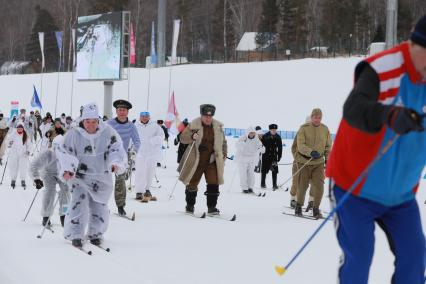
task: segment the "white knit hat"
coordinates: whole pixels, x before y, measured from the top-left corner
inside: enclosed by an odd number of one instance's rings
[[[83,107],[81,119],[83,120],[88,119],[97,119],[99,118],[99,114],[97,105],[95,103],[91,103],[84,106]]]

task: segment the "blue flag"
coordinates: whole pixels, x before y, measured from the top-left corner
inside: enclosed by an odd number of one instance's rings
[[[156,65],[157,63],[157,58],[155,44],[155,25],[153,21],[152,24],[152,28],[151,43],[150,60],[151,65]]]
[[[34,92],[33,90],[33,95],[31,101],[31,103],[30,103],[32,107],[39,107],[37,108],[42,109],[42,105],[38,96],[35,86],[33,84]]]
[[[55,35],[57,40],[57,43],[59,51],[59,70],[61,69],[62,63],[62,31],[55,31]]]

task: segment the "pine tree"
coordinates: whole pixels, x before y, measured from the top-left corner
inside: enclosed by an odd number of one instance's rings
[[[277,33],[277,25],[279,18],[279,11],[278,6],[276,0],[264,0],[262,7],[262,12],[260,22],[258,26],[258,32],[256,36],[256,43],[261,46],[263,46],[271,41],[272,34]]]
[[[36,16],[36,20],[32,29],[30,39],[26,46],[26,55],[28,60],[33,62],[38,60],[40,63],[40,71],[41,69],[42,55],[39,42],[39,32],[44,32],[44,45],[45,67],[45,71],[55,71],[58,69],[59,57],[59,52],[56,39],[55,32],[59,30],[55,23],[54,19],[51,15],[46,9],[42,9],[38,4],[35,8]]]
[[[360,2],[361,1],[353,0],[352,4],[352,8],[354,12],[354,35],[355,43],[354,50],[361,52],[365,51],[369,43],[368,40],[368,27],[369,29],[368,23],[370,22],[370,18],[368,14],[368,10],[367,5]]]
[[[233,27],[232,18],[232,14],[231,10],[229,6],[229,1],[219,0],[215,8],[213,23],[212,34],[212,39],[211,39],[214,52],[220,54],[224,59],[225,53],[225,48],[224,39],[226,34],[226,57],[225,61],[229,60],[232,55],[232,51],[234,50],[235,42],[235,32]],[[226,1],[226,12],[224,12],[224,7]],[[224,31],[224,22],[226,22],[226,29]],[[224,17],[226,17],[226,21],[225,21]]]
[[[385,36],[382,25],[380,24],[379,24],[376,29],[375,34],[373,38],[372,42],[384,42],[385,40]]]
[[[90,14],[99,14],[111,12],[121,11],[125,10],[126,6],[129,4],[129,0],[89,0],[89,10]]]
[[[306,7],[307,3],[306,0],[281,0],[280,3],[280,40],[283,47],[290,49],[293,54],[296,53],[302,52],[305,48],[307,36],[307,20]]]
[[[410,35],[412,29],[413,21],[408,4],[407,3],[402,1],[398,1],[398,5],[397,34],[397,42],[401,42],[408,39]]]
[[[181,48],[183,52],[182,56],[186,55],[188,59],[189,59],[192,34],[191,35],[190,24],[191,24],[190,19],[191,8],[192,6],[191,0],[178,0],[178,16],[181,20],[181,25],[180,42]]]
[[[297,31],[296,21],[297,9],[297,1],[291,0],[280,0],[280,17],[281,21],[280,39],[283,46],[287,49],[294,50],[296,44],[295,40]]]

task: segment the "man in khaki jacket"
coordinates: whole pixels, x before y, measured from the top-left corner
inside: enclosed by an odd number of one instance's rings
[[[207,183],[207,189],[205,193],[207,200],[208,214],[218,215],[219,211],[216,207],[219,194],[219,185],[223,184],[224,164],[227,154],[227,143],[223,129],[223,124],[213,118],[215,111],[215,106],[209,104],[205,104],[200,106],[201,117],[194,120],[188,125],[182,133],[180,138],[182,143],[189,144],[180,162],[178,169],[180,173],[179,178],[186,186],[186,211],[193,214],[199,183],[203,174]]]
[[[295,157],[297,163],[297,167],[302,169],[298,175],[297,202],[295,210],[295,215],[302,215],[302,207],[304,203],[306,191],[311,181],[314,193],[313,216],[317,218],[322,217],[319,209],[324,189],[324,166],[328,158],[328,155],[331,149],[331,136],[329,130],[325,125],[321,123],[322,117],[322,111],[316,107],[311,114],[311,122],[302,125],[297,134],[297,151]]]
[[[290,207],[294,209],[295,208],[297,203],[296,201],[297,191],[299,170],[297,160],[296,162],[297,144],[297,134],[294,138],[291,150],[293,158],[292,173],[293,178],[290,193],[291,199],[290,203]],[[314,195],[314,191],[313,187],[312,182],[310,182],[309,199],[308,208],[307,206],[306,212],[310,210],[312,210],[313,206]],[[311,117],[312,116],[308,115],[305,121],[305,123],[310,123],[311,121]]]

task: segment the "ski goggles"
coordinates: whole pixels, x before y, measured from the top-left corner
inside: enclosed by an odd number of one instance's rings
[[[150,113],[146,111],[142,112],[140,112],[140,116],[150,116]]]

